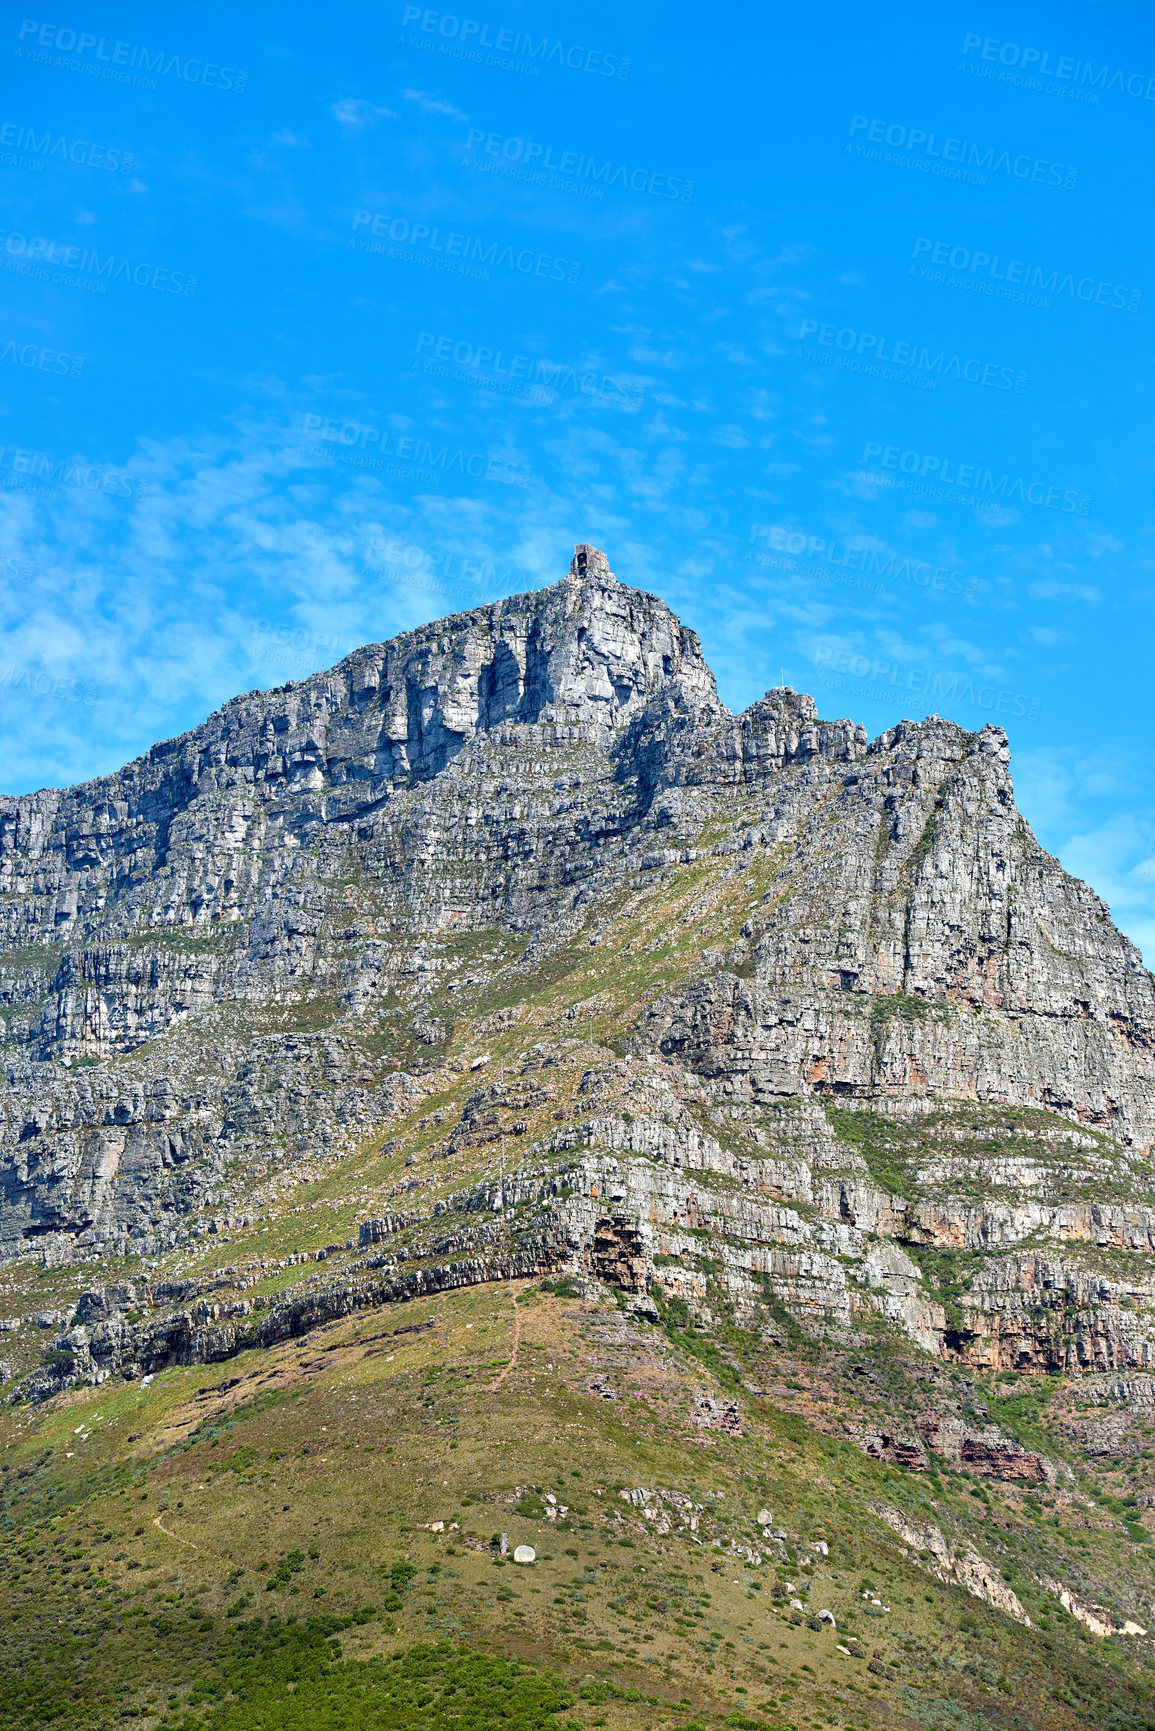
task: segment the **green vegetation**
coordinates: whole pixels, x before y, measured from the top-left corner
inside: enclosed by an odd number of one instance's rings
[[[257,1461],[257,1450],[252,1444],[245,1444],[240,1447],[222,1463],[223,1467],[239,1474],[249,1470]]]
[[[1035,1378],[1025,1385],[1016,1386],[1013,1393],[986,1391],[985,1398],[993,1419],[1011,1434],[1030,1447],[1045,1448],[1053,1446],[1045,1426],[1046,1410],[1056,1391],[1054,1380],[1046,1378]]]
[[[57,1349],[53,1348],[45,1351],[41,1357],[41,1363],[47,1368],[56,1368],[70,1374],[75,1369],[75,1358],[73,1353],[66,1349]]]
[[[615,1731],[672,1731],[692,1712],[703,1726],[737,1717],[797,1731],[830,1710],[857,1726],[872,1676],[850,1637],[921,1643],[943,1712],[990,1713],[991,1692],[964,1668],[977,1645],[993,1673],[1040,1702],[1061,1682],[1083,1706],[1104,1691],[1100,1661],[1060,1628],[1054,1655],[994,1611],[919,1573],[871,1510],[885,1500],[949,1528],[999,1519],[1015,1546],[1002,1562],[1026,1595],[1035,1560],[1021,1548],[1013,1506],[957,1496],[954,1475],[919,1480],[868,1460],[843,1437],[822,1433],[804,1416],[823,1362],[810,1342],[773,1350],[726,1318],[715,1291],[716,1328],[705,1334],[681,1299],[656,1293],[662,1328],[538,1287],[535,1301],[511,1307],[504,1286],[473,1289],[343,1321],[307,1338],[232,1359],[228,1374],[172,1368],[150,1386],[105,1385],[39,1410],[0,1416],[7,1497],[0,1533],[5,1620],[0,1626],[0,1724],[35,1731],[67,1716],[71,1731],[106,1731],[125,1721],[151,1731],[285,1731],[289,1727],[468,1725],[507,1731],[512,1721],[588,1731],[600,1717]],[[701,1512],[696,1545],[675,1503],[664,1503],[669,1531],[619,1494],[641,1484],[692,1498]],[[764,1503],[790,1535],[782,1552],[750,1565],[728,1543],[761,1545],[753,1515]],[[741,1427],[725,1434],[687,1422],[704,1387],[737,1404]],[[616,1403],[588,1391],[592,1367],[626,1340]],[[905,1702],[884,1666],[882,1723],[908,1728]],[[904,1362],[893,1346],[870,1360],[902,1399]],[[500,1535],[535,1546],[539,1562],[523,1570],[497,1549]],[[859,1583],[870,1582],[893,1612],[862,1606]],[[785,1581],[803,1589],[806,1615],[791,1611]],[[848,1658],[816,1611],[830,1605]],[[656,1355],[664,1369],[660,1394],[644,1382]],[[778,1379],[780,1392],[761,1400],[749,1387]],[[820,1535],[830,1543],[829,1560],[809,1548]],[[1031,1619],[1055,1603],[1037,1592]],[[988,1557],[992,1542],[978,1529],[972,1541]],[[570,1512],[551,1522],[549,1495]],[[1116,1545],[1125,1516],[1110,1515]],[[1032,1516],[1041,1544],[1052,1530]],[[964,1612],[978,1633],[958,1632]]]
[[[899,992],[889,996],[878,996],[872,999],[870,1017],[871,1032],[877,1039],[889,1021],[923,1022],[931,1015],[932,1010],[925,999],[916,995]]]
[[[871,1176],[880,1187],[892,1195],[911,1196],[912,1188],[908,1149],[896,1134],[896,1127],[892,1122],[868,1110],[841,1108],[824,1102],[827,1116],[838,1138],[856,1149],[863,1157]]]
[[[943,1305],[948,1327],[956,1332],[968,1329],[968,1320],[960,1300],[970,1289],[984,1259],[979,1253],[967,1252],[950,1247],[935,1248],[906,1240],[902,1246],[919,1267],[924,1281]]]
[[[650,1296],[658,1311],[667,1336],[674,1343],[710,1369],[722,1384],[732,1388],[739,1385],[741,1378],[734,1366],[725,1358],[714,1341],[703,1337],[694,1329],[689,1309],[684,1301],[676,1297],[667,1297],[656,1283],[650,1285]]]
[[[267,1628],[257,1621],[240,1627],[230,1648],[222,1656],[217,1676],[190,1692],[189,1710],[161,1721],[157,1731],[359,1731],[368,1724],[383,1731],[408,1731],[452,1725],[468,1731],[561,1731],[556,1715],[574,1704],[555,1678],[495,1654],[456,1651],[448,1642],[416,1645],[385,1660],[345,1661],[335,1635],[348,1621],[312,1618],[301,1628],[271,1619]],[[212,1697],[227,1692],[228,1698],[215,1705]]]

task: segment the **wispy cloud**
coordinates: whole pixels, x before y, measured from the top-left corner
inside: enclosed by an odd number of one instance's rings
[[[404,89],[400,93],[404,100],[413,104],[423,113],[432,114],[441,114],[460,121],[468,121],[468,115],[443,98],[418,89]]]
[[[366,99],[347,97],[338,100],[331,107],[331,112],[341,127],[354,131],[360,131],[374,127],[383,119],[400,118],[397,112],[385,106],[373,104]]]
[[[510,542],[503,487],[490,499],[449,499],[419,488],[397,501],[376,477],[326,464],[301,448],[299,426],[258,416],[213,439],[149,442],[118,469],[126,487],[116,495],[60,485],[50,499],[17,488],[0,491],[0,567],[10,579],[0,587],[0,746],[4,791],[70,783],[114,770],[158,740],[188,729],[238,691],[307,676],[352,649],[488,598],[491,592],[463,580],[445,590],[439,579],[446,547],[474,571],[519,569],[498,592],[556,579],[562,572],[491,551]],[[293,628],[296,659],[271,655],[269,623]],[[409,560],[384,571],[372,548],[405,545]]]
[[[1028,594],[1035,599],[1070,599],[1096,603],[1102,601],[1102,592],[1092,585],[1060,582],[1044,581],[1032,583],[1029,587]]]

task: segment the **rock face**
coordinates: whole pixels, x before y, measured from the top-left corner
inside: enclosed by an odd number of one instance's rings
[[[810,697],[778,688],[736,717],[720,701],[697,639],[657,598],[619,584],[599,550],[580,545],[565,580],[358,650],[324,675],[233,700],[199,727],[96,783],[0,801],[0,986],[7,1085],[0,1108],[0,1260],[164,1256],[201,1231],[239,1234],[368,1142],[417,1172],[357,1201],[365,1215],[341,1273],[271,1307],[223,1313],[146,1279],[133,1307],[96,1294],[71,1321],[36,1389],[259,1345],[325,1306],[538,1270],[594,1281],[704,1317],[722,1305],[770,1338],[789,1325],[850,1339],[864,1319],[891,1327],[927,1354],[998,1369],[1151,1370],[1155,1209],[1148,1168],[1155,1117],[1155,983],[1101,901],[1041,849],[1015,806],[1003,731],[905,720],[872,741],[850,720],[818,720]],[[915,1436],[866,1425],[863,1446],[886,1459],[983,1459],[993,1475],[1043,1481],[1041,1456],[931,1416]],[[509,1164],[499,1192],[476,1172],[500,1151]],[[485,1039],[504,1042],[496,1077]]]
[[[1045,1107],[1111,1131],[1146,1152],[1153,1124],[1153,982],[1134,947],[1111,926],[1106,907],[1042,851],[1014,805],[1005,735],[990,726],[973,736],[933,717],[919,725],[904,722],[865,747],[847,731],[803,721],[792,751],[757,763],[775,766],[762,783],[769,807],[755,844],[775,851],[775,886],[746,926],[749,977],[702,980],[651,1007],[636,1042],[711,1075],[737,1097],[755,1099],[799,1092],[913,1101],[949,1097]],[[744,729],[727,729],[726,746]]]

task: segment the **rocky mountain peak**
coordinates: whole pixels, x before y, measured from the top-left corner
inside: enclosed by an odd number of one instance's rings
[[[600,550],[580,543],[565,581],[461,614],[356,653],[333,672],[350,671],[357,705],[384,713],[384,726],[376,744],[377,761],[388,747],[390,779],[427,779],[445,767],[467,740],[506,725],[561,725],[613,730],[624,726],[669,685],[681,700],[724,712],[698,640],[658,597],[620,584]],[[315,686],[333,676],[321,674],[308,684]]]
[[[657,596],[618,582],[601,550],[581,542],[562,581],[442,619],[356,651],[331,670],[270,692],[250,692],[112,776],[68,790],[0,802],[0,1024],[11,1065],[9,1179],[0,1154],[0,1255],[44,1233],[119,1243],[128,1220],[156,1222],[170,1154],[148,1147],[148,1182],[106,1169],[102,1141],[68,1127],[121,1108],[90,1090],[44,1063],[105,1065],[240,1002],[260,1022],[273,1005],[316,1004],[309,1026],[348,1034],[405,1003],[405,1040],[438,1046],[473,986],[439,1000],[423,945],[452,932],[522,944],[526,966],[570,967],[572,943],[609,944],[622,907],[676,892],[681,871],[701,880],[684,967],[621,1011],[620,1047],[711,1080],[734,1101],[851,1100],[921,1110],[940,1097],[1057,1112],[1145,1152],[1155,1136],[1155,988],[1099,900],[1041,850],[1015,806],[1006,736],[994,726],[973,734],[940,717],[898,722],[871,742],[860,723],[819,718],[812,698],[783,684],[736,716],[721,703],[698,639]],[[232,1148],[236,1135],[222,1123],[213,1146]],[[48,1203],[60,1172],[70,1201]]]

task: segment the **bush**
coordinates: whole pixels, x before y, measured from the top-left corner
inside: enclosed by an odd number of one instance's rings
[[[214,1706],[195,1722],[199,1731],[246,1731],[275,1726],[278,1731],[329,1731],[370,1724],[378,1731],[437,1731],[449,1722],[475,1730],[500,1725],[511,1731],[563,1731],[556,1714],[575,1705],[556,1678],[485,1652],[456,1651],[449,1643],[421,1644],[387,1659],[343,1660],[333,1634],[350,1623],[350,1619],[313,1619],[302,1628],[271,1621],[266,1632],[257,1621],[236,1629],[222,1679],[233,1697]],[[162,1720],[156,1731],[194,1731],[190,1721],[175,1716]]]
[[[300,1571],[304,1565],[304,1552],[295,1549],[286,1555],[267,1584],[266,1591],[278,1590],[290,1584],[292,1576]]]

